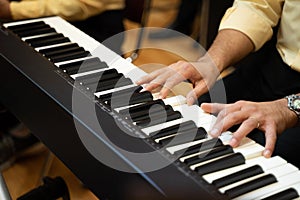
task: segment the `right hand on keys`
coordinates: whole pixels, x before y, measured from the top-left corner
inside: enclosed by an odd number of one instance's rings
[[[200,96],[209,90],[210,87],[212,87],[220,73],[215,65],[208,55],[206,55],[202,57],[197,61],[193,62],[179,61],[164,68],[153,72],[141,78],[141,79],[136,83],[140,85],[145,84],[145,89],[149,91],[153,91],[154,89],[161,88],[160,93],[160,98],[165,98],[173,87],[183,81],[188,80],[193,84],[193,90],[187,94],[187,104],[192,105],[197,99]]]

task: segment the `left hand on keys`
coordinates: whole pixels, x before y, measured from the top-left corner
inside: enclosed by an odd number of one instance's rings
[[[174,86],[178,84],[183,81],[188,80],[193,84],[193,90],[187,94],[187,104],[191,105],[195,102],[198,97],[207,92],[210,87],[214,84],[218,77],[220,72],[211,59],[207,56],[204,56],[195,62],[178,61],[177,63],[172,64],[169,66],[153,72],[143,77],[136,83],[140,85],[146,83],[145,89],[149,91],[153,91],[154,89],[161,88],[160,93],[160,98],[165,98]]]

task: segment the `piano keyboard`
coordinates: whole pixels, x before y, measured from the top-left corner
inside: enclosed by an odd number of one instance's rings
[[[261,155],[264,148],[247,137],[238,148],[233,148],[228,145],[231,137],[231,132],[225,132],[218,138],[211,138],[207,133],[214,122],[215,117],[202,111],[198,106],[186,106],[184,96],[171,97],[163,100],[157,98],[147,91],[143,91],[141,86],[137,86],[135,82],[146,73],[94,40],[65,21],[58,17],[44,18],[3,24],[5,28],[14,33],[24,42],[54,65],[73,81],[74,86],[79,85],[87,91],[93,94],[100,103],[104,103],[117,114],[141,130],[145,138],[150,138],[155,144],[169,155],[178,158],[179,167],[185,166],[191,173],[195,174],[207,184],[217,190],[223,199],[294,199],[299,198],[300,190],[300,173],[298,169],[277,156],[267,159]]]

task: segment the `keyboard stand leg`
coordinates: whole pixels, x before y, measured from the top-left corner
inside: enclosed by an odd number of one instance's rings
[[[0,199],[3,200],[11,200],[11,196],[10,195],[6,184],[4,179],[2,175],[2,173],[0,173]]]

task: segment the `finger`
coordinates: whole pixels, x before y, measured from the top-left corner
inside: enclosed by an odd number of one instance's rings
[[[219,104],[214,104],[212,109],[213,113],[218,113],[218,115],[215,123],[217,124],[222,121],[228,115],[235,112],[241,111],[241,107],[235,103],[236,104],[223,104],[217,103]],[[245,119],[246,114],[250,114],[246,112],[239,112],[239,116],[240,115]]]
[[[211,135],[215,137],[215,136],[219,136],[221,133],[226,131],[231,127],[238,124],[242,123],[247,117],[247,113],[244,113],[240,111],[236,111],[238,112],[232,112],[227,114],[222,118],[218,117],[211,131]]]
[[[192,91],[190,91],[187,95],[187,104],[190,105],[194,104],[201,95],[208,91],[207,87],[204,81],[201,81],[197,84],[196,84]]]
[[[154,83],[150,82],[152,83],[147,84],[144,89],[146,91],[152,91],[162,86],[160,85],[162,84]]]
[[[158,76],[157,77],[150,82],[150,83],[145,86],[145,89],[149,91],[153,91],[153,90],[163,86],[164,85],[166,80],[167,80],[168,75],[167,74],[163,74]]]
[[[219,114],[218,115],[217,118],[210,132],[210,134],[214,137],[218,136],[224,131],[225,131],[232,126],[245,119],[248,113],[244,112],[240,112],[240,106],[239,106],[236,104],[221,104],[215,103],[217,104],[213,104],[212,111]],[[227,119],[225,118],[229,115],[233,115]]]
[[[214,103],[203,103],[202,102],[201,107],[205,112],[210,113],[218,113],[226,107],[226,104]]]
[[[243,121],[243,122],[240,126],[233,134],[233,136],[230,142],[230,145],[233,147],[238,147],[244,137],[247,135],[253,130],[257,127],[257,121],[252,118],[248,118],[247,120]]]
[[[267,158],[271,157],[272,154],[274,150],[277,138],[277,136],[276,131],[274,127],[269,127],[271,128],[266,128],[266,130],[265,134],[266,140],[265,149],[263,153],[263,156]]]
[[[163,87],[160,92],[160,96],[163,98],[167,96],[173,87],[176,86],[176,85],[184,80],[185,80],[185,78],[179,74],[175,74],[177,75],[174,75],[168,78],[164,84]]]
[[[140,85],[151,82],[153,80],[159,75],[162,73],[161,70],[156,70],[158,71],[155,71],[145,76],[144,76],[137,81],[136,80],[136,84]]]

